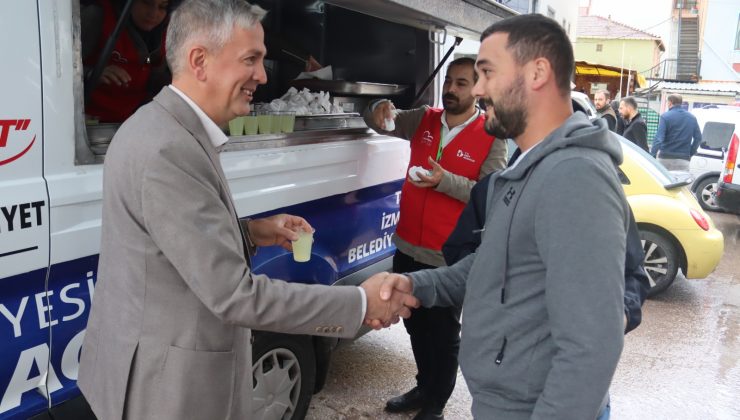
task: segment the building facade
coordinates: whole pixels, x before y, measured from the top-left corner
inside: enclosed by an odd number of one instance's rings
[[[700,52],[701,61],[700,74],[702,80],[713,81],[740,81],[740,1],[708,0],[702,3],[703,9],[703,27]],[[724,28],[720,30],[712,28]]]
[[[662,54],[665,50],[662,40],[657,36],[601,16],[593,16],[581,15],[578,19],[578,32],[574,50],[576,60],[634,70],[640,73],[646,72],[651,74],[651,69],[657,69]]]

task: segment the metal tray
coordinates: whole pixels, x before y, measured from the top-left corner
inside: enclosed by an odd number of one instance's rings
[[[366,125],[362,117],[357,113],[341,113],[339,114],[320,114],[301,116],[296,116],[294,131],[300,131],[348,128],[365,128]]]
[[[367,82],[352,82],[340,80],[302,79],[290,81],[290,85],[298,89],[306,88],[312,91],[325,91],[334,95],[355,96],[395,96],[400,95],[408,89],[408,85],[387,84]]]

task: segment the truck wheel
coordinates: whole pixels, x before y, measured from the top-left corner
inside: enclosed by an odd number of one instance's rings
[[[252,407],[253,419],[266,420],[296,420],[304,418],[308,409],[315,384],[316,367],[312,342],[310,337],[253,331],[254,341],[252,349],[253,400]]]
[[[666,290],[674,281],[678,271],[679,263],[679,253],[672,239],[665,236],[665,235],[642,229],[639,233],[645,255],[644,266],[651,287],[648,292],[648,297],[652,297]]]
[[[718,183],[718,177],[709,176],[700,181],[696,186],[693,191],[700,205],[704,210],[713,211],[721,211],[717,204],[715,199]]]

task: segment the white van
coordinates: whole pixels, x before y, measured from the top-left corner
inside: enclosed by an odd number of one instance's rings
[[[736,214],[740,214],[740,175],[737,171],[740,167],[740,126],[732,136],[731,141],[724,159],[723,168],[718,181],[718,187],[716,197],[717,203],[720,208],[725,211]]]
[[[705,210],[716,211],[722,211],[716,202],[717,180],[723,166],[722,162],[725,155],[733,133],[736,128],[740,128],[740,107],[730,106],[713,106],[710,108],[694,109],[690,112],[695,116],[702,131],[702,142],[697,153],[690,159],[690,172],[695,180],[691,188],[699,203]]]
[[[0,419],[51,418],[84,418],[79,409],[85,405],[76,384],[80,350],[95,286],[100,239],[103,160],[117,124],[101,124],[85,118],[83,68],[81,57],[81,9],[99,0],[5,0],[0,20],[0,270]],[[263,249],[253,260],[253,271],[294,282],[330,284],[355,284],[376,272],[389,269],[394,248],[390,240],[398,220],[398,201],[409,158],[408,142],[369,131],[358,113],[297,117],[294,133],[232,136],[220,156],[240,218],[287,212],[305,217],[317,229],[310,262],[299,264],[283,249]],[[317,87],[358,112],[372,98],[389,95],[399,107],[412,108],[417,93],[444,53],[438,41],[444,27],[448,33],[476,39],[486,26],[514,13],[497,3],[474,4],[468,0],[429,0],[422,3],[403,0],[293,2],[270,0],[255,0],[272,11],[264,22],[268,39],[272,33],[299,44],[343,76],[343,80],[318,81]],[[271,395],[280,418],[303,418],[313,392],[322,387],[335,341],[314,337],[255,332],[253,350],[255,397]],[[291,86],[293,63],[272,57],[267,64],[271,80],[256,93],[280,96]],[[432,103],[439,94],[432,89],[420,96],[423,103]],[[433,17],[426,10],[438,11]]]

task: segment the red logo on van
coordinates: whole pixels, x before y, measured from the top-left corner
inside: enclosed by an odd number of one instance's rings
[[[30,119],[21,119],[19,120],[0,120],[0,166],[13,162],[21,157],[30,150],[34,143],[36,136],[34,135],[29,144],[21,151],[13,156],[6,158],[3,155],[2,151],[8,144],[8,140],[11,129],[13,126],[15,131],[26,131],[31,121]]]

